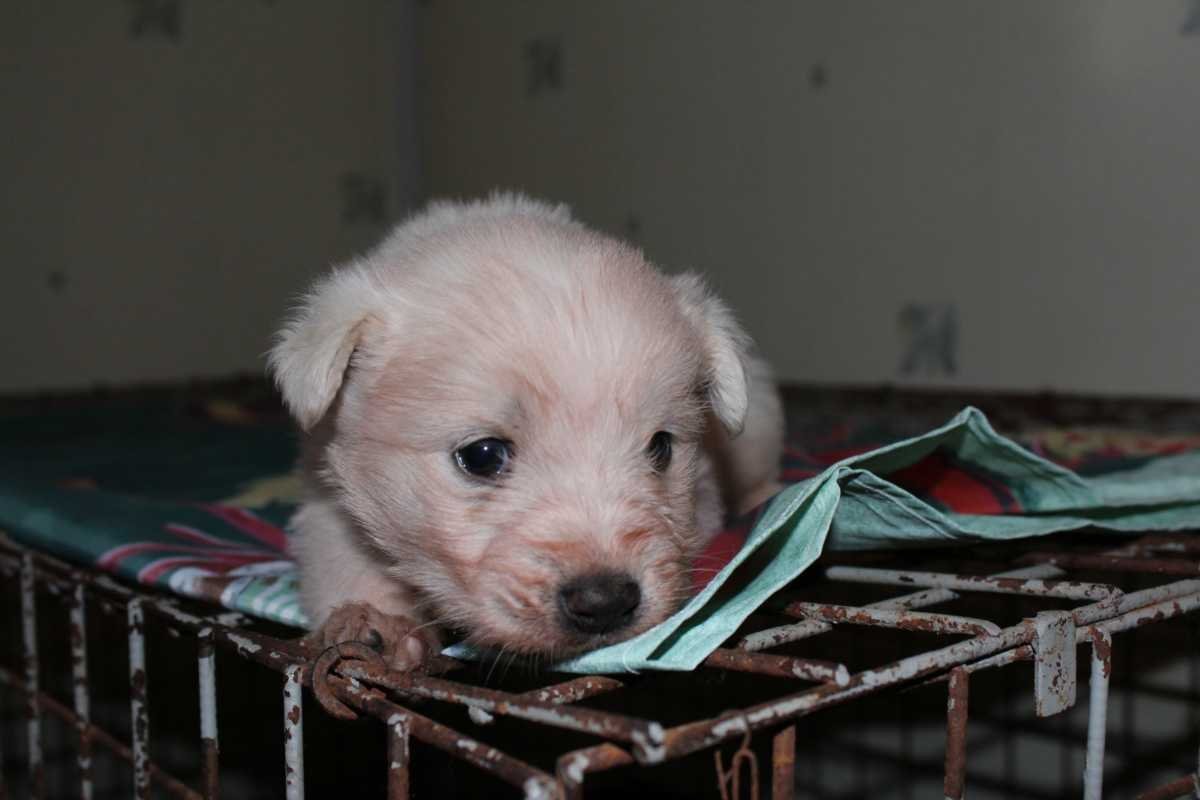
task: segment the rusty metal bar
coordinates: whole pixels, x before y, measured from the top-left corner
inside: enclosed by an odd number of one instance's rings
[[[35,576],[35,569],[32,555],[27,552],[21,559],[20,585],[25,676],[28,749],[28,762],[30,773],[30,792],[32,797],[40,799],[45,796],[45,777],[42,744],[41,710],[37,700],[39,692],[39,661],[37,637]]]
[[[1033,642],[1034,668],[1035,712],[1038,717],[1050,717],[1072,707],[1076,699],[1076,665],[1077,633],[1074,618],[1069,611],[1040,611],[1034,617],[1035,637]]]
[[[328,678],[346,702],[389,724],[389,796],[404,796],[397,787],[408,784],[407,751],[398,758],[401,738],[431,743],[523,789],[528,797],[578,796],[586,773],[637,761],[654,763],[713,745],[739,734],[768,727],[781,730],[774,741],[772,788],[778,788],[782,739],[794,725],[779,729],[780,725],[817,710],[924,677],[964,682],[972,671],[1039,656],[1038,635],[1032,621],[1001,630],[985,620],[971,620],[996,630],[943,648],[849,676],[843,664],[725,649],[719,650],[707,666],[756,673],[799,677],[794,665],[804,663],[823,684],[749,709],[664,730],[657,722],[569,706],[576,700],[620,688],[621,682],[591,675],[519,694],[477,688],[421,675],[404,676],[358,663],[343,664]],[[196,616],[182,611],[172,602],[131,592],[101,576],[71,583],[73,576],[46,575],[41,556],[21,555],[22,579],[25,570],[51,588],[67,586],[83,600],[82,585],[119,599],[130,619],[130,680],[134,685],[133,608],[165,617],[169,631],[188,630],[201,635],[201,659],[212,656],[217,644],[234,648],[243,657],[287,674],[295,683],[298,700],[302,685],[311,679],[306,661],[312,656],[297,644],[220,624],[215,616]],[[533,767],[418,716],[390,701],[382,689],[402,695],[464,705],[469,711],[512,716],[626,742],[632,753],[609,742],[559,758],[557,786]],[[1125,595],[1113,592],[1091,605],[1058,614],[1075,630],[1059,638],[1078,641],[1093,640],[1200,609],[1200,580],[1190,580]],[[868,615],[880,619],[893,616],[878,610],[905,611],[899,598],[870,605]],[[955,592],[937,587],[905,597],[921,602]],[[159,773],[146,751],[143,759],[148,779],[160,783]],[[394,715],[405,714],[406,731],[402,738],[394,728]],[[964,620],[951,615],[923,614],[908,619]],[[50,699],[35,691],[35,706],[47,712]],[[125,750],[136,767],[137,726],[135,722],[134,751]],[[103,733],[91,730],[85,738],[103,743]],[[833,606],[848,613],[861,613],[859,606]],[[1056,580],[1055,585],[1101,586]],[[202,700],[201,718],[202,740],[206,726]],[[215,746],[215,701],[211,720]],[[210,639],[204,640],[203,627],[209,627]],[[144,685],[144,650],[141,657]]]
[[[410,744],[409,722],[406,715],[398,713],[389,717],[387,721],[388,731],[388,800],[409,800]]]
[[[5,762],[4,750],[3,731],[0,729],[0,800],[8,800],[9,794],[7,784],[2,766]]]
[[[69,602],[69,627],[72,668],[74,710],[78,718],[75,726],[78,737],[77,767],[79,772],[81,800],[91,800],[93,793],[91,758],[91,742],[88,733],[90,722],[90,686],[87,657],[86,600],[84,588],[80,583],[73,587]]]
[[[829,623],[811,619],[800,622],[771,628],[746,635],[737,645],[738,649],[757,651],[804,639],[830,631],[834,627]],[[951,601],[958,598],[958,594],[948,589],[936,588],[921,591],[868,604],[864,608],[881,609],[912,610]],[[989,577],[1052,578],[1064,574],[1062,569],[1048,565],[1035,565],[997,574]]]
[[[848,684],[850,672],[844,664],[835,662],[778,655],[748,652],[734,649],[718,648],[702,662],[704,666],[785,678],[798,678],[821,683],[832,682],[842,687]]]
[[[946,800],[962,800],[965,790],[966,760],[966,740],[969,709],[969,673],[961,667],[950,670],[947,695],[947,712],[944,779],[943,789]]]
[[[1023,622],[994,636],[973,638],[852,675],[848,687],[819,686],[787,697],[753,706],[737,713],[681,725],[665,731],[662,746],[654,750],[634,749],[639,761],[653,763],[709,747],[742,732],[747,724],[754,730],[811,713],[815,710],[836,704],[973,660],[1026,643],[1033,638],[1032,623]]]
[[[737,648],[748,651],[758,651],[797,641],[831,631],[833,624],[814,619],[807,619],[800,622],[777,626],[748,634],[738,643]],[[935,589],[918,592],[900,597],[869,604],[863,607],[874,609],[913,609],[933,605],[955,599],[958,595],[948,590]]]
[[[1179,581],[1126,594],[1111,602],[1105,601],[1075,609],[1071,612],[1077,626],[1087,625],[1177,598],[1200,592],[1200,578]]]
[[[657,724],[624,715],[561,704],[535,702],[520,695],[466,685],[442,679],[392,671],[359,661],[343,662],[338,669],[341,675],[401,694],[463,705],[478,708],[490,714],[509,716],[571,730],[602,736],[629,743],[640,736],[648,736],[647,727]]]
[[[1169,559],[1134,558],[1113,555],[1097,554],[1074,554],[1050,552],[1037,552],[1026,556],[1023,560],[1044,562],[1067,568],[1106,572],[1127,572],[1181,576],[1191,576],[1200,575],[1200,561],[1193,561]]]
[[[772,800],[790,800],[794,797],[795,780],[796,726],[792,724],[779,731],[772,739]]]
[[[6,539],[0,533],[0,558],[6,548],[23,559],[31,555],[36,560],[40,581],[64,592],[72,591],[75,584],[81,582],[104,598],[117,602],[124,606],[136,599],[142,605],[143,609],[162,618],[171,626],[192,632],[199,637],[206,630],[215,643],[233,648],[239,656],[254,661],[281,673],[289,666],[310,656],[295,640],[287,640],[239,629],[233,624],[244,618],[235,612],[223,612],[210,616],[202,617],[182,611],[173,600],[139,594],[106,575],[81,572],[50,556],[40,553],[35,555]],[[102,609],[112,605],[105,600],[101,600]]]
[[[552,703],[557,704],[572,703],[625,687],[622,682],[612,678],[600,676],[585,676],[522,693],[519,697],[539,703]]]
[[[826,576],[833,580],[887,585],[916,586],[967,591],[1023,595],[1066,599],[1099,601],[1121,593],[1120,589],[1111,585],[1079,582],[1007,577],[976,576],[934,572],[904,571],[859,567],[836,566],[826,569]]]
[[[199,705],[200,711],[201,775],[202,792],[206,800],[219,800],[219,749],[216,694],[215,657],[215,649],[210,635],[202,635],[198,644]]]
[[[1091,669],[1089,678],[1090,690],[1089,713],[1084,775],[1084,800],[1101,800],[1102,796],[1109,682],[1112,668],[1112,636],[1099,628],[1093,628],[1091,633],[1092,645]]]
[[[144,614],[141,600],[134,598],[126,605],[128,633],[131,727],[135,796],[140,800],[148,800],[150,787],[149,774],[149,716],[147,704],[147,679],[145,659]]]
[[[1028,661],[1034,659],[1034,649],[1032,645],[1022,645],[1012,649],[972,663],[964,664],[962,668],[972,674],[984,669],[1007,666],[1022,661]],[[940,680],[945,680],[949,676],[941,676]]]
[[[283,691],[283,704],[286,800],[302,800],[304,796],[303,731],[303,687],[302,666],[296,665],[286,669]]]
[[[664,732],[661,746],[647,748],[635,747],[634,753],[640,762],[654,763],[709,747],[733,736],[747,725],[755,729],[785,721],[889,687],[1031,643],[1035,635],[1033,620],[1026,620],[993,636],[980,636],[852,675],[848,687],[834,687],[827,684],[718,718],[679,725]],[[1110,632],[1189,612],[1200,605],[1200,580],[1185,580],[1168,585],[1113,597],[1073,610],[1071,614],[1077,626],[1110,619],[1117,625]],[[1180,597],[1189,591],[1197,594]]]
[[[1186,536],[1181,538],[1179,534],[1149,534],[1136,540],[1132,546],[1140,550],[1156,552],[1193,553],[1200,554],[1200,538],[1193,536]]]
[[[126,763],[133,765],[134,754],[127,745],[110,732],[91,723],[88,728],[87,737],[93,745],[98,744]],[[182,783],[179,779],[164,771],[151,761],[149,767],[152,781],[172,796],[184,800],[204,800],[199,794]],[[79,722],[78,715],[69,707],[44,692],[38,692],[37,702],[42,711],[51,714],[71,726],[77,726]],[[24,693],[28,690],[24,679],[4,667],[0,667],[0,684],[7,686],[18,692]]]
[[[1185,776],[1136,796],[1135,800],[1180,800],[1184,798],[1195,798],[1200,797],[1200,772]]]
[[[380,691],[336,675],[329,675],[326,679],[327,683],[341,701],[370,714],[379,720],[389,720],[397,713],[407,717],[411,735],[423,742],[443,750],[494,775],[509,784],[523,789],[527,797],[541,797],[550,798],[554,796],[555,782],[548,774],[516,758],[392,702]]]
[[[1200,580],[1184,580],[1123,595],[1115,605],[1108,602],[1082,607],[1070,612],[1076,623],[1076,644],[1091,643],[1092,629],[1090,624],[1102,620],[1105,614],[1114,615],[1111,619],[1115,620],[1123,614],[1154,606],[1152,614],[1172,608],[1170,601],[1200,591]],[[971,663],[963,664],[964,669],[971,673],[986,669],[1006,666],[1015,662],[1031,660],[1035,655],[1033,645],[1026,644]],[[929,684],[947,680],[948,675],[938,675],[929,679]],[[1120,628],[1108,631],[1114,633],[1131,626],[1131,620],[1125,620]],[[1161,603],[1167,604],[1161,608],[1156,605]],[[1176,616],[1187,611],[1170,614]]]
[[[602,771],[636,763],[632,755],[624,749],[611,744],[606,743],[566,753],[558,758],[556,767],[557,787],[564,800],[581,800],[583,796],[583,784],[588,773]]]
[[[849,624],[886,627],[943,634],[996,635],[1001,631],[1000,627],[990,621],[952,615],[899,610],[803,602],[794,602],[787,605],[785,613],[796,616],[817,619],[836,624]]]

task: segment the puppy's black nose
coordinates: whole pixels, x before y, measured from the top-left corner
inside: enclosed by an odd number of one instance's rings
[[[564,627],[576,631],[589,634],[604,633],[620,629],[631,623],[641,599],[639,584],[628,573],[604,572],[576,577],[565,584],[559,589],[558,601]]]

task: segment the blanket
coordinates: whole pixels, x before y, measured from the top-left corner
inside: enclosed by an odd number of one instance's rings
[[[923,434],[901,436],[885,422],[861,418],[809,432],[788,449],[780,472],[786,488],[758,510],[736,521],[714,538],[696,566],[698,575],[712,575],[677,614],[641,636],[555,665],[565,672],[693,669],[772,594],[804,571],[825,550],[877,549],[1018,538],[1083,528],[1117,531],[1172,530],[1200,527],[1200,436],[1158,435],[1112,429],[1049,429],[1025,433],[1019,440],[998,435],[980,412],[968,407],[945,424]],[[209,402],[186,413],[150,405],[98,409],[82,406],[0,417],[0,531],[27,545],[78,564],[111,572],[129,580],[299,628],[308,624],[297,600],[295,570],[287,555],[286,521],[297,502],[299,487],[293,472],[296,436],[284,419],[257,415],[233,403]]]

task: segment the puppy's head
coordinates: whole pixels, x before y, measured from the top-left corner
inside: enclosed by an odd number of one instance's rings
[[[743,366],[744,336],[725,307],[692,274],[668,278],[651,267],[637,251],[580,227],[560,211],[521,202],[508,206],[443,207],[441,225],[424,218],[408,223],[363,262],[343,268],[317,285],[281,336],[270,360],[286,402],[304,429],[321,429],[320,476],[388,564],[391,574],[429,600],[435,620],[466,631],[474,643],[519,652],[563,655],[636,635],[668,617],[685,597],[690,561],[702,543],[696,525],[696,487],[707,464],[700,456],[701,439],[711,419],[736,433],[747,410],[747,389]]]

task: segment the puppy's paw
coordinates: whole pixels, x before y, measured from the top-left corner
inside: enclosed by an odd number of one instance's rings
[[[333,609],[320,627],[305,638],[305,644],[322,649],[347,641],[360,642],[379,652],[390,669],[407,672],[419,668],[436,649],[437,641],[428,628],[420,629],[416,622],[405,616],[385,614],[367,603],[348,603]]]

